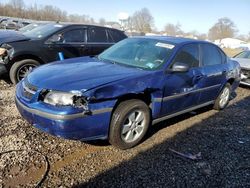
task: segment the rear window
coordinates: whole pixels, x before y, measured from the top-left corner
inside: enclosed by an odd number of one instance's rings
[[[105,43],[108,41],[107,38],[106,29],[102,28],[89,28],[88,31],[88,42],[92,42]]]
[[[120,42],[118,41],[125,39],[123,38],[127,38],[126,37],[123,33],[118,31],[108,29],[110,30],[108,30],[109,42]]]
[[[201,45],[202,49],[202,62],[203,66],[217,65],[222,63],[222,59],[221,54],[217,48],[217,47],[214,46],[209,44],[203,44]]]

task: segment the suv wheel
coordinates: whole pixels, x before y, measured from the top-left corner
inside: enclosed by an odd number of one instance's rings
[[[111,125],[110,123],[109,141],[111,144],[121,149],[127,149],[132,147],[138,144],[142,139],[146,133],[150,123],[150,111],[148,106],[142,101],[133,99],[134,100],[130,100],[126,101],[120,103],[114,112],[112,116]]]
[[[13,84],[16,84],[24,78],[30,73],[32,69],[40,65],[41,64],[37,61],[32,59],[25,59],[27,60],[22,60],[14,63],[11,68],[9,73],[10,79]]]

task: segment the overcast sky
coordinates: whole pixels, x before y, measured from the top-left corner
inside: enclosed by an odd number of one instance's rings
[[[84,14],[94,18],[97,22],[100,18],[104,18],[109,21],[118,21],[118,14],[121,12],[126,12],[131,15],[135,11],[145,7],[149,9],[155,20],[155,25],[158,30],[163,30],[165,23],[175,23],[179,22],[182,26],[182,29],[186,32],[194,30],[203,33],[207,33],[208,31],[219,18],[224,17],[229,17],[236,25],[239,31],[239,34],[247,34],[250,30],[250,0],[24,0],[26,5],[37,3],[37,5],[51,5],[59,7],[59,8],[68,12],[68,14]],[[0,2],[7,2],[10,0],[0,0]]]

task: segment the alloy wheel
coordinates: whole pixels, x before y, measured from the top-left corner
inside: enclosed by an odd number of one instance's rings
[[[134,110],[127,116],[122,127],[121,136],[122,139],[127,143],[133,142],[139,138],[143,132],[143,131],[145,127],[146,121],[144,112],[139,110]]]
[[[36,67],[36,65],[32,64],[26,64],[22,66],[18,69],[17,76],[17,80],[20,81],[24,78],[30,73],[32,69]]]
[[[221,94],[219,103],[221,107],[224,107],[228,102],[230,95],[230,91],[228,87],[225,87],[223,90],[222,94]]]

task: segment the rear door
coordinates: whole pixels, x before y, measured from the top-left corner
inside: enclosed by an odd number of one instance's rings
[[[45,43],[45,48],[48,54],[51,59],[58,60],[59,58],[57,53],[62,52],[64,56],[64,58],[68,58],[79,57],[83,55],[83,51],[85,50],[86,46],[85,47],[86,41],[86,36],[85,38],[86,29],[84,28],[70,28],[56,34],[49,38]]]
[[[94,56],[99,54],[114,44],[114,42],[109,39],[108,40],[108,36],[107,29],[102,27],[91,27],[87,29],[87,45],[86,43],[88,50],[89,48],[88,53],[84,54],[87,55]]]
[[[201,60],[202,66],[202,71],[205,76],[205,77],[202,81],[202,88],[201,95],[199,103],[203,103],[214,100],[218,95],[223,83],[225,83],[228,70],[228,67],[226,63],[226,58],[224,54],[217,46],[210,44],[201,44],[201,56],[202,62]]]

